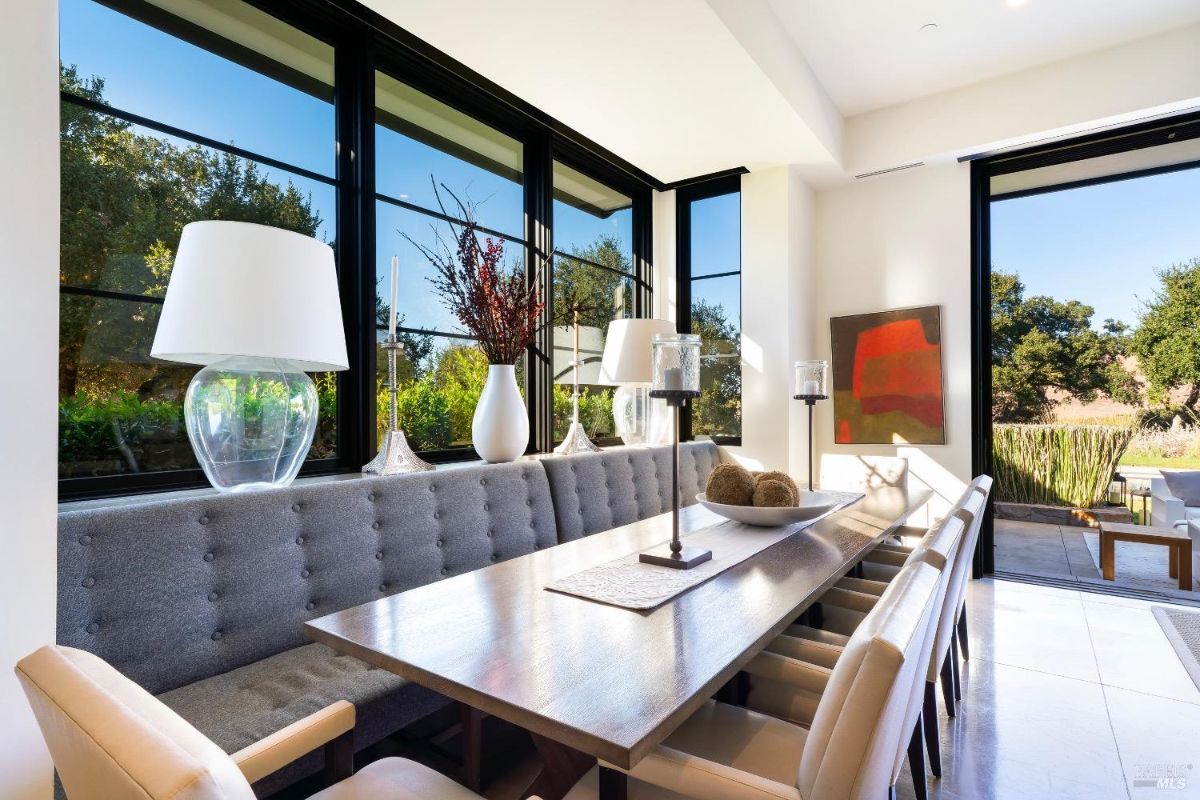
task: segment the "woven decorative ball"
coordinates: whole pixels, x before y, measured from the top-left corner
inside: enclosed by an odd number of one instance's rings
[[[793,479],[788,474],[781,471],[773,470],[760,473],[756,480],[773,480],[781,482],[790,487],[793,493],[793,501],[791,505],[798,505],[800,496],[800,489]]]
[[[781,481],[762,478],[758,482],[753,494],[753,505],[760,507],[793,507],[797,505],[797,500],[793,491],[789,485]]]
[[[717,465],[712,471],[707,482],[705,492],[709,501],[730,505],[752,505],[755,488],[755,480],[746,469],[736,464],[726,463]]]

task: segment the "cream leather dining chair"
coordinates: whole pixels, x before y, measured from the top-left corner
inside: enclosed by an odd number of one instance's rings
[[[95,655],[68,647],[44,646],[20,661],[15,670],[34,712],[69,800],[255,800],[251,783],[354,728],[354,706],[342,700],[236,753],[229,756],[171,709]],[[479,796],[431,769],[404,759],[386,757],[311,797],[320,800],[479,800]]]
[[[767,651],[806,661],[817,656],[819,665],[830,666],[840,657],[841,649],[879,602],[888,584],[846,577],[819,600],[827,612],[821,630],[805,625],[795,625],[767,646]],[[907,556],[905,566],[920,563],[928,564],[938,570],[939,578],[934,600],[936,613],[932,616],[923,654],[928,664],[927,675],[937,678],[939,621],[951,583],[952,569],[964,537],[964,523],[956,516],[948,516],[931,528]],[[892,777],[894,783],[898,780],[907,755],[917,799],[922,800],[927,796],[925,752],[929,747],[931,766],[935,775],[940,775],[940,761],[937,754],[936,711],[933,684],[918,679],[913,685],[903,725],[910,735],[897,750]],[[746,703],[748,707],[787,719],[806,703],[805,695],[786,685],[752,679]]]
[[[601,768],[627,772],[631,800],[691,798],[695,800],[880,800],[889,790],[898,743],[908,735],[902,728],[914,682],[919,678],[939,577],[937,569],[923,563],[902,570],[846,645],[832,669],[825,669],[771,653],[759,653],[745,669],[768,680],[808,686],[818,698],[811,718],[798,725],[742,707],[709,701],[678,727],[670,736],[628,771],[602,763]],[[567,795],[567,800],[584,800],[595,796],[594,772]]]

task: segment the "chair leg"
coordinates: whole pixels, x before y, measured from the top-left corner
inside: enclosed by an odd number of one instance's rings
[[[942,775],[942,768],[939,737],[938,732],[936,699],[934,682],[926,681],[924,691],[922,719],[931,774],[939,779]]]
[[[628,800],[628,776],[621,771],[601,766],[599,770],[599,776],[598,796],[599,800]]]
[[[943,661],[940,671],[940,679],[947,715],[951,718],[955,718],[955,703],[953,689],[953,679],[952,668],[950,663],[951,657],[951,653],[947,652],[946,658]]]
[[[353,731],[351,730],[335,738],[324,746],[324,753],[325,761],[324,772],[326,783],[332,785],[352,776],[354,771],[354,752]]]
[[[928,794],[926,775],[926,764],[922,722],[919,718],[911,734],[908,750],[908,758],[916,800],[927,800]]]
[[[960,670],[957,642],[956,638],[951,636],[951,662],[953,682],[953,692],[956,701],[961,701],[961,693]]]
[[[965,604],[960,608],[957,626],[957,635],[961,646],[962,656],[965,660],[970,660],[967,614]]]

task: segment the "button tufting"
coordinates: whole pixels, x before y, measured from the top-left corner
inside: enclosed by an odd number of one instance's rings
[[[315,602],[309,601],[311,602],[306,603],[305,609],[310,611],[314,609],[316,605]]]
[[[533,503],[531,498],[526,500],[526,505],[530,507],[531,507]]]
[[[428,487],[430,492],[436,492],[437,488],[436,485],[432,484]]]
[[[300,536],[296,537],[295,542],[298,545],[303,545],[305,541],[305,537],[303,536]]]
[[[385,557],[383,551],[378,551],[376,554],[376,558],[377,560],[381,560]]]
[[[575,487],[574,491],[575,491],[576,494],[580,494],[581,493],[581,489],[579,487]]]
[[[440,569],[440,574],[444,575],[448,574],[448,569],[444,567]]]
[[[292,511],[295,512],[299,512],[301,508],[300,504],[298,503],[292,505]]]
[[[375,530],[379,530],[381,528],[381,524],[380,521],[377,521],[373,522],[371,527]]]
[[[435,519],[440,519],[440,512],[435,511],[433,515],[434,520]]]
[[[95,583],[94,577],[88,576],[82,582],[82,586],[85,588],[91,588]]]
[[[495,562],[496,562],[498,558],[496,554],[492,554],[490,557],[490,561],[494,563]]]
[[[490,538],[494,537],[494,533],[495,533],[494,529],[489,529],[486,535]]]
[[[376,494],[372,492],[373,493],[368,493],[367,498],[369,501],[374,502],[376,499]]]
[[[486,486],[487,482],[485,478],[481,478],[480,481],[480,485],[482,486]]]
[[[91,634],[95,634],[99,629],[99,623],[95,622],[87,624],[86,631]]]
[[[444,540],[439,538],[436,542],[436,546],[439,548],[443,548],[444,546]]]
[[[214,554],[211,552],[207,552],[203,557],[204,562],[212,562],[214,559]]]
[[[92,542],[92,537],[86,534],[79,537],[78,542],[82,545],[88,545]]]
[[[310,577],[311,573],[309,569],[303,569],[300,574],[301,578],[306,578]]]
[[[217,641],[223,638],[223,631],[217,630],[212,633],[210,638],[214,641]]]
[[[571,472],[577,472],[577,470],[576,465],[571,465],[570,470],[571,468]]]
[[[387,588],[387,584],[380,584],[379,589],[380,592],[385,592]]]
[[[209,517],[206,515],[202,515],[198,521],[200,525],[207,525],[209,521]]]
[[[490,505],[489,503],[485,503],[483,507],[485,511],[489,511],[490,509]]]
[[[209,593],[208,598],[209,602],[214,602],[219,599],[219,594],[215,591]]]

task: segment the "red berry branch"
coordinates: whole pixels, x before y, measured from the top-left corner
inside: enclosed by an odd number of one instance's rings
[[[480,240],[473,207],[463,204],[447,187],[441,186],[455,201],[461,214],[461,222],[447,222],[455,238],[453,251],[438,234],[439,252],[421,245],[404,233],[405,238],[422,252],[436,270],[436,276],[430,279],[436,293],[450,309],[468,334],[472,336],[491,364],[513,364],[533,342],[543,323],[541,319],[545,304],[540,291],[540,273],[529,282],[520,263],[507,268],[503,263],[504,243],[489,237]],[[443,214],[447,216],[438,187],[435,182],[434,189]]]

